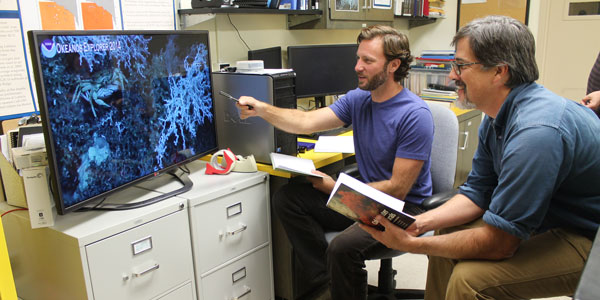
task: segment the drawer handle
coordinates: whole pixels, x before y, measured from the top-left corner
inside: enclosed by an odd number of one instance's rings
[[[241,295],[233,297],[233,298],[230,299],[232,300],[238,300],[243,297],[247,295],[251,292],[251,289],[249,287],[245,286],[243,287],[246,289]]]
[[[159,264],[156,264],[148,268],[147,269],[140,272],[134,272],[133,274],[135,277],[139,277],[151,271],[155,270],[159,268]]]
[[[240,225],[242,226],[238,229],[234,231],[229,231],[227,232],[227,236],[232,236],[236,234],[240,233],[246,230],[247,229],[247,225],[243,224]]]
[[[466,135],[465,136],[464,142],[462,147],[459,147],[460,150],[466,150],[468,146],[468,140],[469,132],[467,131],[463,132],[462,134]]]

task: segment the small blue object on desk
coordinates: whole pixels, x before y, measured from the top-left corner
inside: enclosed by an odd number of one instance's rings
[[[299,153],[303,153],[309,150],[314,149],[315,145],[315,143],[309,142],[297,142],[298,151]]]

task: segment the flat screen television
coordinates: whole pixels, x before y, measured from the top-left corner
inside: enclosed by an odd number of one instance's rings
[[[288,58],[288,67],[293,69],[296,74],[296,93],[298,97],[313,97],[342,94],[356,88],[358,84],[358,79],[354,69],[356,62],[356,53],[358,48],[358,44],[334,44],[330,45],[314,45],[288,46],[287,50]]]
[[[208,31],[30,31],[28,34],[51,177],[51,187],[58,213],[62,214],[92,205],[97,206],[110,194],[145,179],[170,172],[180,174],[178,166],[217,150],[209,49]],[[190,180],[180,179],[184,185],[180,192],[190,189]]]
[[[248,50],[248,60],[262,60],[264,63],[264,68],[273,69],[282,69],[281,46],[266,48],[262,49]]]

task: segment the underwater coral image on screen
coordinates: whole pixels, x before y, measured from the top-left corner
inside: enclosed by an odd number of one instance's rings
[[[133,34],[123,31],[98,34],[94,33],[52,34],[37,33],[37,57],[43,88],[43,99],[39,99],[41,111],[47,126],[53,154],[53,167],[63,207],[67,208],[137,180],[216,149],[216,138],[210,77],[210,64],[208,52],[208,33],[189,34],[173,32],[167,33],[161,32]]]

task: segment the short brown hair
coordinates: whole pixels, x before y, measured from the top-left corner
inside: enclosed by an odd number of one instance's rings
[[[409,41],[406,36],[390,26],[380,25],[374,25],[366,28],[363,28],[358,36],[357,41],[359,44],[364,40],[371,40],[377,37],[381,37],[383,41],[384,54],[388,62],[394,59],[400,59],[401,63],[399,68],[394,72],[394,80],[398,82],[402,81],[408,74],[410,68],[410,64],[413,60],[409,45]]]

